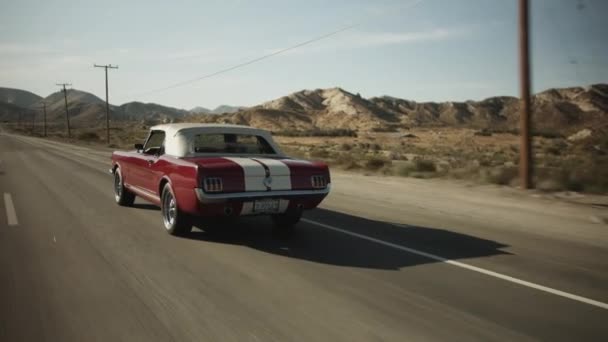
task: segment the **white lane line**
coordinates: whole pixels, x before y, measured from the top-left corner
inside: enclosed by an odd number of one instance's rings
[[[346,230],[322,223],[307,219],[302,219],[302,221],[330,230],[338,232],[389,247],[406,252],[417,255],[465,269],[483,274],[510,282],[552,294],[608,310],[608,304],[598,301],[569,293],[516,278],[506,275],[456,261],[444,258],[440,256],[421,251],[378,239]]]
[[[4,193],[4,199],[5,205],[8,224],[9,226],[13,226],[18,225],[18,222],[15,208],[12,199],[11,195],[8,193]]]

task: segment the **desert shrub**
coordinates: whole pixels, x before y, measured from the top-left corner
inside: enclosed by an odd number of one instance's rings
[[[492,131],[487,129],[482,129],[482,130],[474,132],[474,135],[477,136],[492,136]]]
[[[413,171],[413,168],[412,164],[404,164],[397,166],[397,168],[395,170],[395,174],[399,176],[405,177],[409,176],[412,171]]]
[[[495,184],[502,185],[509,185],[512,181],[518,177],[518,167],[509,167],[504,166],[498,167],[493,169],[488,172],[486,177],[488,182]]]
[[[360,169],[361,167],[361,165],[355,161],[354,160],[350,162],[345,164],[342,164],[342,168],[346,170],[353,170]]]
[[[400,127],[394,126],[387,126],[383,127],[375,127],[370,130],[373,132],[398,132],[399,128]]]
[[[514,128],[512,129],[506,128],[508,129],[500,128],[496,128],[489,130],[489,131],[496,134],[508,134],[517,135],[519,134],[519,130]]]
[[[377,152],[381,150],[382,149],[381,145],[380,145],[376,143],[372,144],[371,143],[371,147],[370,145],[372,151]]]
[[[313,158],[319,158],[324,159],[329,157],[330,155],[330,154],[326,149],[322,148],[318,149],[312,149],[310,152],[310,156]]]
[[[608,192],[608,160],[604,159],[600,160],[589,160],[577,159],[573,160],[565,161],[559,169],[559,173],[555,176],[557,180],[562,182],[564,189],[572,191],[581,191],[593,193],[604,193]]]
[[[313,129],[309,130],[287,130],[275,132],[273,134],[278,136],[299,137],[305,137],[309,136],[316,137],[339,137],[343,136],[350,137],[357,137],[357,132],[353,130],[347,129]]]
[[[532,131],[532,135],[536,137],[541,137],[549,139],[554,139],[561,138],[565,137],[563,135],[553,130],[546,130],[538,129]]]
[[[99,140],[99,137],[97,133],[93,132],[83,132],[78,135],[78,139],[81,140],[90,141]]]
[[[353,145],[348,143],[343,143],[340,145],[340,149],[344,151],[351,151],[353,147]]]
[[[423,172],[433,172],[437,171],[437,169],[436,164],[431,160],[418,158],[414,160],[414,168],[416,171]]]
[[[479,165],[480,166],[484,167],[488,167],[492,166],[492,162],[491,159],[486,157],[483,157],[478,160],[477,161]]]
[[[395,151],[391,151],[388,156],[389,159],[394,160],[408,160],[407,157],[399,152]]]
[[[558,156],[561,155],[562,149],[554,145],[547,145],[549,146],[545,146],[543,150],[546,154],[554,155]]]
[[[383,158],[376,157],[372,157],[365,161],[365,168],[368,170],[378,170],[386,166],[390,166],[391,165],[391,161]]]

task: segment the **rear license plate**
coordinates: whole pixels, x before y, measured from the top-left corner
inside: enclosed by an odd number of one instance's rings
[[[254,201],[253,212],[258,213],[277,213],[279,210],[279,200],[277,199],[263,199],[261,200],[256,200]]]

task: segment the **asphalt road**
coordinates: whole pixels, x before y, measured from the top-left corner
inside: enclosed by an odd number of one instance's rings
[[[196,230],[186,238],[173,238],[163,231],[159,210],[138,200],[135,208],[122,208],[114,204],[107,152],[34,139],[0,134],[0,337],[1,341],[376,341],[437,340],[442,341],[605,340],[608,335],[608,248],[605,238],[608,227],[594,228],[562,218],[556,213],[545,221],[540,213],[513,209],[505,203],[487,203],[494,220],[445,210],[430,210],[401,202],[371,203],[354,189],[349,193],[349,178],[335,178],[334,193],[322,208],[308,213],[292,238],[274,237],[268,219],[251,218],[223,227],[223,232],[211,234]],[[529,226],[517,220],[519,216],[537,218]],[[422,201],[423,195],[412,192],[410,202]],[[556,207],[558,212],[577,211],[576,207]],[[428,196],[442,197],[440,188]],[[474,211],[486,212],[482,202]]]

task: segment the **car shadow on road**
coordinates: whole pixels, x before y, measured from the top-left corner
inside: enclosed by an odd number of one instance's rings
[[[318,263],[341,266],[395,270],[405,267],[438,262],[437,260],[405,251],[359,237],[332,230],[304,221],[300,223],[294,233],[287,236],[273,231],[271,221],[266,217],[254,217],[230,221],[204,224],[203,220],[196,226],[202,230],[196,229],[184,238],[216,243],[230,244],[244,246],[264,252]],[[439,228],[401,225],[354,216],[323,209],[317,209],[304,217],[309,219],[343,229],[347,231],[419,251],[436,255],[451,260],[458,260],[511,254],[500,249],[509,247],[498,242]]]

